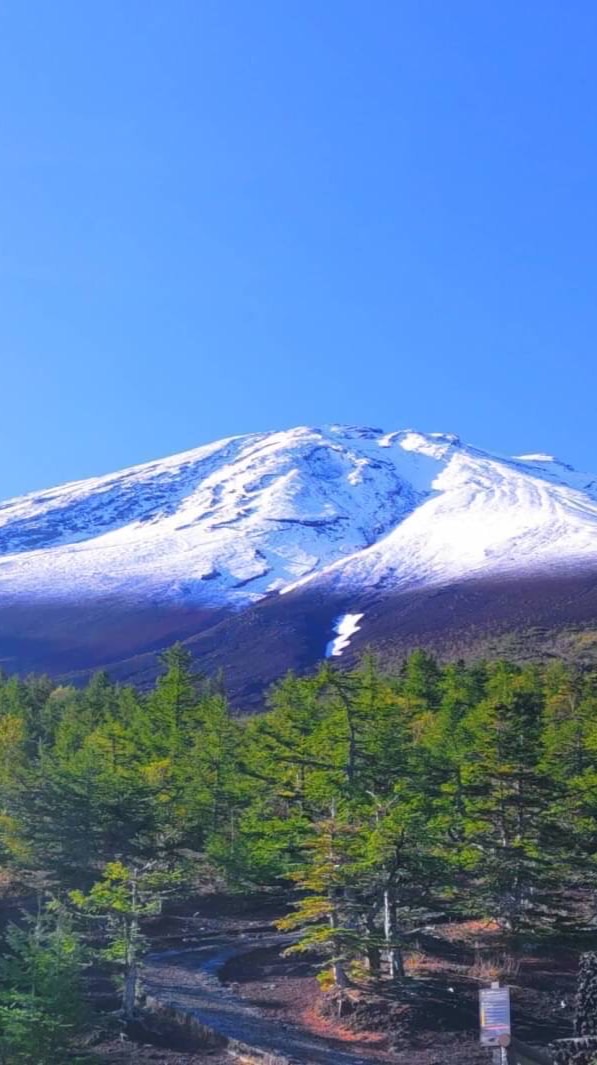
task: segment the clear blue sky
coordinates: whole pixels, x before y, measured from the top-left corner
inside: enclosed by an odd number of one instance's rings
[[[0,217],[1,497],[165,455],[227,434],[333,421],[452,431],[483,447],[504,451],[552,450],[575,464],[597,470],[596,408],[597,294],[597,4],[583,0],[185,0],[0,0]]]

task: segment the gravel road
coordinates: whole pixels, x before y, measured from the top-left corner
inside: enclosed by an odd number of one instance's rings
[[[204,942],[199,947],[180,951],[170,951],[152,955],[147,958],[144,971],[144,983],[149,994],[163,1005],[176,1008],[190,1014],[201,1024],[211,1029],[233,1045],[238,1042],[249,1048],[258,1048],[263,1054],[263,1060],[298,1065],[379,1065],[382,1056],[374,1051],[365,1054],[339,1050],[337,1045],[278,1020],[269,1019],[219,982],[218,973],[230,959],[253,950],[285,942],[283,937],[241,933],[233,937],[219,938]]]

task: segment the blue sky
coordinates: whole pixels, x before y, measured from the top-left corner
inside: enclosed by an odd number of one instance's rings
[[[110,470],[201,444],[219,436],[304,423],[343,422],[457,432],[474,444],[501,451],[552,450],[574,464],[597,470],[595,415],[597,315],[597,7],[593,2],[554,0],[398,0],[85,0],[0,0],[0,351],[2,374],[0,497]]]

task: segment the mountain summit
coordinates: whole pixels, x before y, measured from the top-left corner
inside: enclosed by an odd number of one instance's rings
[[[360,616],[353,630],[365,644],[371,606],[457,587],[467,595],[488,584],[575,582],[597,572],[597,480],[543,454],[503,457],[468,446],[452,435],[334,425],[228,438],[167,459],[11,500],[0,505],[0,654],[9,668],[86,669],[148,653],[173,637],[195,638],[218,625],[220,634],[265,603],[279,624],[290,624],[297,603],[318,602],[318,614],[335,604],[312,658],[334,652],[336,629],[351,627],[344,616]],[[345,632],[342,651],[353,644]]]

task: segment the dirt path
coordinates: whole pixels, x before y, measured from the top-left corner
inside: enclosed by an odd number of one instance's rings
[[[219,981],[218,972],[233,958],[256,949],[283,943],[284,937],[241,933],[235,936],[215,939],[196,948],[154,954],[147,959],[143,978],[148,992],[163,1005],[174,1007],[192,1015],[199,1023],[215,1031],[232,1045],[239,1043],[249,1048],[257,1048],[273,1062],[277,1058],[298,1065],[377,1065],[388,1057],[375,1051],[356,1053],[339,1049],[336,1041],[318,1037],[289,1024],[265,1017],[259,1010],[249,1005]]]

